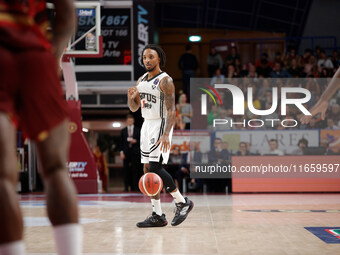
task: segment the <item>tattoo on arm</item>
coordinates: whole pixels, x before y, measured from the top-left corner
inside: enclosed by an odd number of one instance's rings
[[[164,100],[166,107],[167,113],[165,129],[164,134],[168,135],[171,129],[175,123],[176,116],[175,97],[175,87],[173,81],[170,77],[165,77],[161,82],[160,86],[162,91],[164,94]]]

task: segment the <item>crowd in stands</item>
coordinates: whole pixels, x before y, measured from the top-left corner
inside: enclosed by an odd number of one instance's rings
[[[218,52],[212,47],[207,58],[207,71],[211,79],[210,85],[226,83],[236,85],[242,90],[247,100],[248,87],[252,87],[252,103],[255,109],[263,110],[268,109],[272,106],[273,91],[272,88],[276,87],[280,90],[281,87],[300,87],[308,89],[311,93],[311,98],[305,106],[308,109],[314,105],[322,94],[334,73],[340,66],[340,59],[338,51],[334,50],[331,56],[328,56],[322,48],[318,47],[314,49],[306,49],[302,55],[298,55],[294,48],[289,49],[288,54],[282,54],[278,51],[271,59],[266,52],[254,63],[241,63],[241,57],[236,48],[234,46],[224,60]],[[221,98],[223,104],[216,106],[209,96],[208,105],[207,125],[211,128],[213,119],[229,119],[228,124],[221,127],[214,127],[214,130],[219,129],[252,129],[253,127],[238,125],[231,126],[230,122],[239,122],[241,118],[232,114],[233,98],[229,90],[222,89],[216,89]],[[340,94],[339,94],[329,102],[329,107],[325,120],[318,118],[314,119],[307,125],[300,125],[299,120],[297,125],[291,129],[340,129]],[[188,102],[187,94],[181,92],[177,106],[177,118],[176,129],[189,129],[192,115],[192,108]],[[286,115],[281,115],[281,108],[279,99],[277,110],[269,116],[265,116],[266,119],[293,119],[298,120],[301,116],[301,111],[293,105],[287,105],[286,110]],[[262,127],[257,129],[288,129],[277,122],[265,122]],[[264,117],[254,115],[248,108],[247,102],[245,102],[246,115],[242,116],[242,120],[259,119],[263,119]],[[197,69],[197,63],[191,51],[186,51],[186,57],[191,60],[194,69]],[[180,61],[180,65],[183,66],[183,56]],[[252,126],[256,126],[256,121],[254,121]],[[293,95],[294,96],[303,96],[298,94]],[[185,91],[188,92],[187,84]],[[190,59],[188,54],[191,54]]]
[[[327,87],[330,80],[340,65],[339,52],[335,49],[330,57],[322,48],[306,49],[302,55],[298,55],[294,48],[289,49],[288,54],[277,52],[270,58],[267,53],[263,53],[261,58],[252,63],[242,63],[237,48],[233,47],[224,60],[215,48],[211,48],[206,60],[206,67],[210,80],[210,85],[219,84],[232,84],[237,86],[244,92],[245,100],[245,116],[233,115],[233,98],[231,92],[225,89],[216,89],[222,101],[222,106],[214,103],[212,99],[208,96],[208,109],[206,122],[207,126],[211,131],[222,130],[235,130],[263,129],[267,130],[292,129],[326,129],[335,130],[340,129],[340,92],[329,103],[329,107],[324,121],[319,117],[312,119],[308,125],[301,125],[299,120],[303,112],[293,105],[286,105],[286,115],[281,115],[280,92],[280,87],[298,87],[305,88],[311,92],[311,98],[305,106],[308,110],[315,104]],[[180,190],[186,187],[190,191],[202,191],[204,183],[208,192],[224,192],[226,186],[230,185],[227,180],[221,179],[191,179],[189,173],[191,163],[201,164],[208,163],[231,164],[231,155],[244,156],[267,155],[265,156],[302,155],[310,154],[317,155],[333,155],[338,154],[329,147],[329,140],[321,137],[319,147],[309,147],[307,139],[303,138],[299,140],[294,151],[288,153],[280,148],[278,140],[272,138],[268,142],[268,150],[259,152],[253,152],[250,142],[240,141],[238,151],[229,151],[228,143],[219,138],[215,138],[211,143],[211,150],[207,153],[202,153],[198,145],[190,144],[188,152],[181,152],[180,146],[175,146],[171,152],[167,169],[174,178]],[[193,77],[198,66],[197,60],[189,46],[179,61],[179,67],[182,71],[184,87],[181,91],[176,104],[177,119],[175,129],[183,130],[188,129],[192,126],[193,108],[189,102],[189,79]],[[255,109],[263,110],[271,108],[273,103],[273,87],[277,87],[279,97],[277,110],[270,115],[262,116],[254,115],[248,108],[247,95],[249,87],[252,87],[252,104]],[[265,122],[264,119],[292,119],[297,120],[297,126],[290,128],[279,125],[280,122]],[[232,122],[239,122],[251,120],[254,126],[263,120],[264,124],[261,128],[239,125],[231,126]],[[214,119],[226,119],[228,124],[213,127]],[[294,94],[289,97],[303,96],[298,94]]]

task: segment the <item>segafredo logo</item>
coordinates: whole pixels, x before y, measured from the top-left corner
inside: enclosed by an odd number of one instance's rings
[[[280,91],[281,109],[281,116],[286,116],[286,109],[287,105],[294,105],[305,115],[311,115],[311,113],[302,105],[311,99],[311,94],[309,90],[303,88],[289,87],[281,87]],[[229,84],[215,84],[214,88],[209,85],[209,89],[214,92],[220,101],[222,106],[222,103],[218,94],[215,89],[226,89],[231,92],[233,100],[233,115],[245,115],[245,97],[243,91],[235,85]],[[274,113],[278,109],[279,94],[279,88],[275,87],[272,88],[272,104],[270,108],[263,110],[255,108],[253,104],[253,88],[248,86],[247,93],[247,100],[248,110],[253,114],[259,116],[267,116]],[[265,122],[271,122],[273,128],[279,121],[283,127],[294,127],[298,125],[297,121],[293,119],[286,119],[282,120],[278,119],[266,119],[262,118],[260,119],[251,119],[247,121],[245,119],[241,122],[234,122],[234,124],[252,127],[263,127]],[[206,93],[201,95],[201,115],[207,115],[207,95],[208,94],[213,100],[216,106],[216,101],[211,93],[207,89],[199,88]],[[228,123],[228,119],[214,119],[213,124],[214,127]],[[301,94],[301,98],[288,98],[289,93]]]

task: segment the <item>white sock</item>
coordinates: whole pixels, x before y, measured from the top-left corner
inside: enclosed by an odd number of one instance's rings
[[[82,252],[82,228],[80,224],[72,223],[74,224],[67,224],[55,226],[53,228],[56,245],[57,254],[64,255],[80,255]]]
[[[156,214],[160,216],[162,215],[162,211],[161,207],[160,198],[159,200],[153,199],[151,199],[152,206],[153,212],[157,213]]]
[[[25,249],[24,242],[22,241],[14,241],[16,242],[12,242],[3,244],[0,245],[0,254],[3,255],[24,255],[25,253]]]
[[[170,193],[173,197],[174,198],[176,203],[181,203],[179,202],[184,203],[186,202],[184,198],[181,194],[177,188],[177,191],[175,192]]]

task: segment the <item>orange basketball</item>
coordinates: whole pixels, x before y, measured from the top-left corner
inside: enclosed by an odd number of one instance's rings
[[[150,172],[145,174],[140,178],[139,183],[139,188],[142,193],[148,196],[154,196],[158,194],[161,190],[163,188],[163,184],[162,180],[159,175]]]

